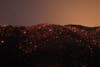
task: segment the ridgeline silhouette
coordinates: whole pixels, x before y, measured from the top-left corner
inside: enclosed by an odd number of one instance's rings
[[[20,66],[25,67],[100,67],[100,31],[100,27],[89,27],[78,25],[67,25],[61,26],[63,25],[47,24],[37,24],[39,25],[27,26],[15,26],[9,25],[5,26],[1,25],[0,28],[0,66],[4,66],[3,67],[6,65],[12,67],[10,66],[16,67]]]

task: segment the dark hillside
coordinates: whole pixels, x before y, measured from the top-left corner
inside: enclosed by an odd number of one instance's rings
[[[6,65],[10,67],[12,66],[15,67],[21,67],[19,66],[26,67],[100,67],[100,62],[97,61],[100,61],[100,27],[89,27],[78,25],[64,25],[64,26],[52,24],[37,24],[39,25],[28,26],[30,27],[23,26],[17,27],[19,26],[10,26],[12,25],[4,26],[0,25],[0,65],[3,67]]]

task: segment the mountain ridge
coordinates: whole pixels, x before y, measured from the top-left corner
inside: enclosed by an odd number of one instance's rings
[[[100,53],[100,27],[96,27],[90,28],[92,27],[87,27],[79,25],[65,25],[47,24],[37,24],[39,25],[25,26],[16,26],[8,25],[0,26],[0,59],[0,64],[3,65],[5,64],[9,66],[17,66],[30,67],[34,66],[35,67],[40,67],[36,65],[38,64],[42,64],[44,65],[48,64],[46,67],[50,67],[48,65],[51,64],[63,64],[68,67],[82,67],[82,65],[85,65],[87,67],[95,67],[96,65],[100,65],[98,61],[99,59],[100,61],[99,55],[100,57],[99,51]]]

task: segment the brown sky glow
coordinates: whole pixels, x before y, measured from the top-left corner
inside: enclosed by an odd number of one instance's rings
[[[25,25],[32,25],[40,23],[47,23],[62,24],[60,25],[67,24],[79,24],[87,26],[100,26],[100,4],[99,6],[100,1],[98,0],[0,0],[0,24],[4,24]]]

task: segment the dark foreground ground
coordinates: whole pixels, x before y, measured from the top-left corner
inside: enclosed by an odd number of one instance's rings
[[[9,25],[7,26],[1,25],[0,28],[0,67],[37,67],[100,67],[100,27],[87,27],[79,25],[63,25],[65,26],[50,24],[40,24],[36,25],[28,27],[23,26],[17,27],[19,26],[13,26]]]

